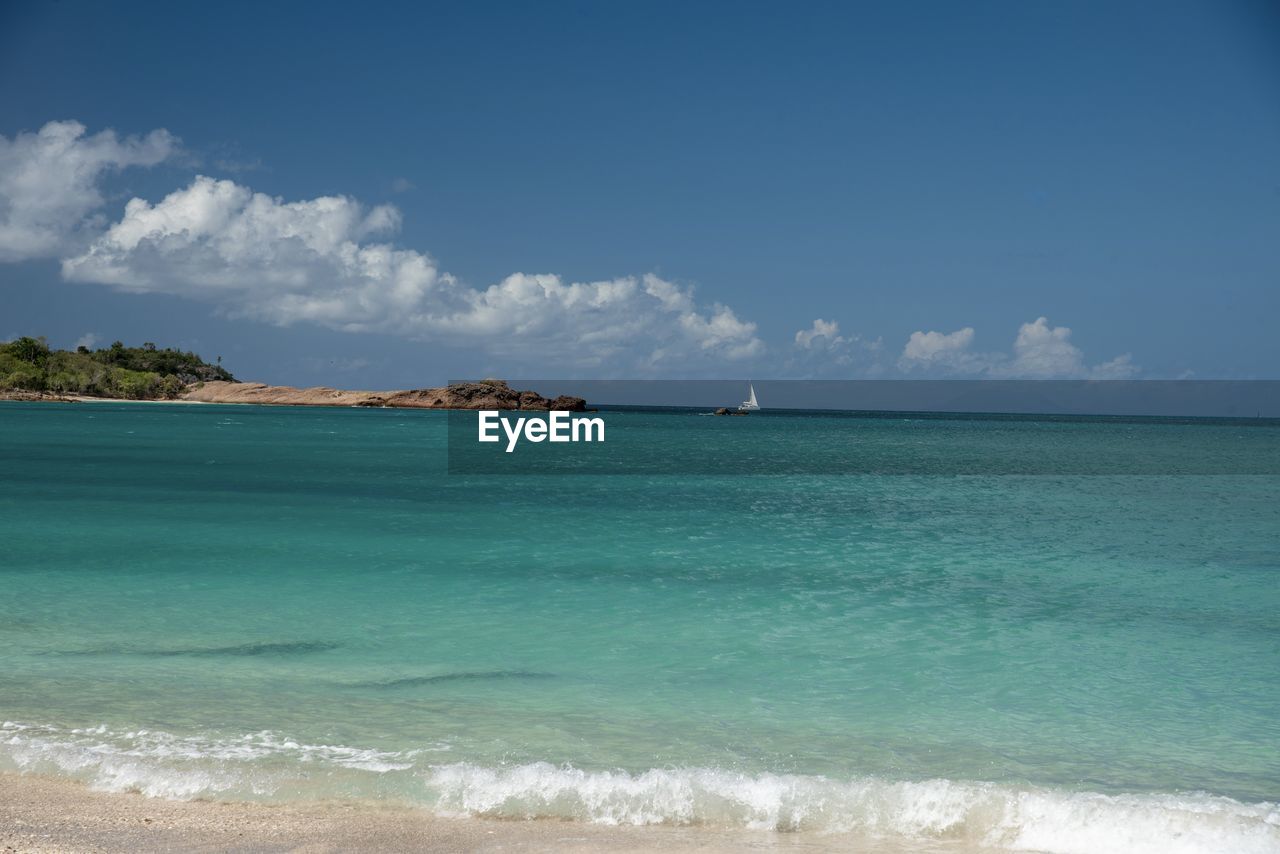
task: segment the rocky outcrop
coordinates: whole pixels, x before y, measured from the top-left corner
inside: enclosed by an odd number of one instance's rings
[[[720,416],[745,416],[749,414],[746,412],[728,409],[723,407],[715,410],[713,415]]]
[[[28,402],[66,402],[73,403],[77,401],[73,398],[52,393],[39,391],[31,391],[16,389],[0,389],[0,400]]]
[[[577,397],[561,396],[554,399],[545,398],[533,391],[512,389],[505,381],[485,380],[480,382],[455,383],[446,387],[393,391],[367,391],[343,390],[326,387],[298,388],[287,386],[270,386],[260,383],[229,382],[213,381],[191,386],[180,397],[184,400],[213,403],[247,403],[285,405],[342,406],[435,409],[565,410],[579,412],[586,410],[585,400]]]

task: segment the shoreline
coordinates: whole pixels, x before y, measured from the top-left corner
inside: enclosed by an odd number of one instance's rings
[[[515,820],[440,817],[423,808],[394,803],[334,801],[276,804],[201,800],[179,801],[150,798],[135,792],[101,792],[73,779],[0,771],[0,851],[39,854],[105,852],[226,850],[281,851],[406,851],[639,852],[643,851],[710,852],[770,851],[817,852],[852,849],[887,854],[965,850],[944,843],[905,847],[849,839],[844,836],[667,825],[615,826],[549,819]]]
[[[503,380],[455,383],[443,387],[385,391],[344,390],[325,386],[306,387],[274,386],[261,383],[212,380],[189,385],[178,396],[170,398],[125,399],[7,389],[0,389],[0,400],[23,402],[71,403],[76,402],[183,403],[244,404],[324,407],[456,410],[514,410],[587,412],[585,399],[569,396],[545,397],[534,391],[513,389]]]
[[[164,399],[139,399],[95,397],[79,395],[71,395],[61,399],[56,399],[50,402],[99,403],[180,404],[189,404],[206,405],[207,401],[191,400],[182,398]]]
[[[197,404],[204,405],[208,401],[194,400],[182,398],[117,398],[70,394],[66,395],[50,394],[22,394],[7,390],[0,390],[0,402],[39,403],[113,403],[146,404]]]

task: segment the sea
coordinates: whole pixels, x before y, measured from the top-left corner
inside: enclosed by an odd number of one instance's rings
[[[290,802],[337,798],[412,806],[446,816],[699,826],[805,834],[838,844],[966,851],[1119,852],[1278,852],[1280,842],[1280,421],[782,412],[713,419],[696,410],[607,410],[605,452],[632,456],[633,465],[542,472],[470,470],[449,455],[450,414],[435,411],[173,404],[0,402],[0,770],[61,776],[160,798]],[[1179,466],[982,466],[947,458],[1016,449],[1018,459],[1054,460],[1066,442],[1073,460],[1113,459],[1117,449]],[[784,458],[786,465],[762,472],[694,462],[720,458],[727,441],[738,460]],[[832,457],[832,443],[857,450],[858,466]],[[928,465],[903,465],[919,446]]]

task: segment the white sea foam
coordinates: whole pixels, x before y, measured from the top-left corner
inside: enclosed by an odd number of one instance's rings
[[[1176,854],[1180,852],[1280,852],[1280,804],[1249,804],[1211,795],[1111,795],[944,780],[896,782],[872,778],[844,781],[797,775],[747,775],[712,769],[655,769],[636,775],[617,772],[592,772],[538,763],[498,769],[459,764],[431,768],[429,786],[439,793],[438,810],[459,814],[513,817],[557,816],[610,824],[695,823],[773,829],[846,833],[885,838],[949,840],[1005,850],[1095,854],[1114,852]]]
[[[6,721],[0,725],[0,768],[6,761],[19,770],[62,773],[86,780],[96,787],[113,791],[138,791],[149,796],[179,799],[222,796],[245,797],[269,797],[278,793],[287,780],[308,775],[312,766],[381,773],[409,770],[422,750],[396,752],[354,747],[301,743],[267,731],[231,737],[176,736],[166,732],[143,729],[119,732],[100,727],[67,729]]]
[[[166,798],[221,797],[225,798],[394,795],[421,802],[444,815],[519,818],[554,817],[608,824],[688,824],[851,835],[870,839],[951,843],[967,848],[1064,854],[1220,852],[1280,852],[1280,804],[1249,804],[1210,794],[1106,794],[950,780],[892,781],[871,777],[840,781],[819,776],[738,773],[719,769],[655,769],[636,774],[619,771],[591,771],[545,763],[487,767],[465,763],[439,764],[441,744],[403,752],[299,742],[267,731],[232,737],[185,737],[149,730],[118,732],[102,727],[72,730],[6,721],[0,725],[0,767],[71,775],[107,790],[132,790]]]

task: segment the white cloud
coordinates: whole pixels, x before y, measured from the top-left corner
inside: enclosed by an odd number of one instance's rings
[[[288,203],[230,181],[201,177],[154,204],[135,198],[127,204],[123,216],[83,252],[62,262],[63,275],[69,280],[105,283],[130,292],[171,293],[213,302],[229,314],[284,325],[305,322],[345,331],[380,332],[484,347],[493,354],[515,356],[536,352],[544,359],[567,358],[578,364],[623,360],[642,365],[685,364],[691,359],[745,359],[763,351],[753,323],[740,320],[727,305],[697,306],[690,290],[652,275],[578,283],[553,275],[516,273],[483,290],[466,286],[425,254],[375,240],[396,231],[401,217],[393,206],[366,207],[347,197],[324,197]]]
[[[976,353],[971,350],[976,334],[971,326],[951,333],[917,331],[911,334],[899,360],[899,369],[905,372],[921,371],[944,375],[983,375],[994,378],[1048,379],[1061,378],[1125,379],[1136,375],[1139,370],[1128,353],[1093,367],[1087,365],[1082,351],[1070,342],[1071,328],[1051,326],[1043,315],[1032,322],[1022,324],[1013,343],[1012,355],[997,353]]]
[[[921,370],[942,374],[975,373],[985,370],[989,365],[989,357],[969,352],[976,334],[972,327],[966,327],[951,333],[915,331],[911,334],[898,361],[899,369],[905,372]]]
[[[98,182],[105,173],[136,165],[153,166],[174,154],[178,141],[165,130],[156,130],[144,137],[119,138],[111,129],[86,137],[84,125],[73,121],[49,122],[36,133],[18,133],[11,139],[0,135],[0,262],[53,257],[73,246],[94,223],[89,216],[103,204]]]
[[[1133,363],[1131,354],[1126,353],[1104,363],[1094,366],[1090,371],[1090,378],[1106,380],[1131,379],[1140,372],[1140,367]]]
[[[787,364],[787,370],[798,375],[811,376],[848,376],[850,367],[856,368],[856,372],[864,376],[878,376],[885,370],[878,360],[882,344],[881,339],[865,340],[857,333],[841,334],[838,322],[816,318],[809,328],[799,330],[794,334],[794,356]]]
[[[993,370],[996,374],[1022,378],[1068,378],[1125,379],[1135,376],[1140,370],[1132,361],[1130,354],[1124,354],[1104,363],[1090,367],[1086,365],[1083,352],[1070,341],[1071,329],[1067,327],[1051,327],[1046,317],[1041,316],[1033,322],[1022,324],[1013,345],[1013,360],[1009,365],[997,365]]]
[[[90,350],[100,339],[98,334],[90,332],[91,333],[86,333],[76,340],[75,344],[75,348],[84,347]]]
[[[814,320],[810,329],[797,331],[794,339],[797,347],[808,350],[834,346],[845,343],[845,339],[839,335],[839,326],[837,322],[824,320],[819,318]]]
[[[391,183],[390,188],[392,192],[398,194],[408,192],[415,189],[415,185],[408,179],[404,177],[396,177]]]
[[[955,332],[947,334],[934,331],[926,332],[918,331],[911,334],[904,350],[904,358],[915,361],[928,361],[966,351],[972,343],[975,334],[973,327],[966,327]]]
[[[1046,317],[1042,316],[1033,322],[1022,324],[1013,345],[1013,362],[1003,369],[1008,375],[1029,378],[1043,378],[1079,376],[1085,371],[1083,353],[1070,342],[1071,330],[1067,327],[1051,327]]]
[[[174,156],[179,142],[165,130],[123,139],[110,130],[91,135],[77,122],[65,121],[0,140],[0,262],[59,257],[68,280],[106,284],[130,292],[175,294],[208,302],[227,314],[281,325],[308,323],[344,331],[385,333],[476,348],[493,355],[520,358],[535,354],[542,360],[584,367],[607,364],[618,369],[673,368],[684,371],[760,356],[765,350],[754,323],[740,319],[728,305],[697,303],[691,288],[649,274],[575,283],[551,274],[515,273],[484,289],[466,285],[425,253],[391,244],[401,213],[392,205],[369,207],[343,195],[287,202],[234,182],[201,176],[155,203],[134,197],[112,225],[101,216],[103,176],[130,166],[151,166]],[[897,363],[901,372],[948,376],[1125,378],[1139,373],[1129,354],[1089,367],[1066,327],[1053,327],[1044,316],[1020,326],[1011,354],[975,352],[972,326],[952,332],[916,331],[908,340]],[[810,328],[797,331],[788,364],[810,373],[872,360],[866,371],[880,372],[879,341],[867,342],[852,334],[841,335],[838,322],[817,318]],[[391,189],[399,193],[413,188],[408,179],[396,178]]]

